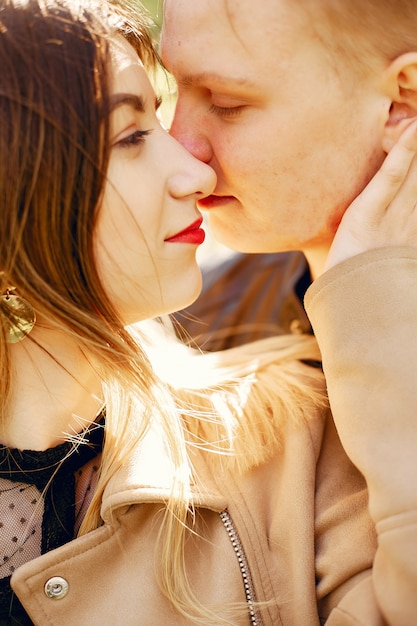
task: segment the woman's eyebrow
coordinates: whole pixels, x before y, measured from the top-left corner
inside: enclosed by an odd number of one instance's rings
[[[110,97],[110,112],[112,112],[117,108],[121,106],[126,105],[132,107],[134,110],[142,113],[145,112],[146,104],[142,96],[126,93],[118,93],[120,94],[115,94]],[[158,110],[161,105],[162,101],[161,97],[157,96],[155,99],[155,110]]]
[[[139,112],[145,112],[145,103],[144,99],[140,96],[134,94],[124,93],[119,93],[111,96],[110,99],[110,108],[111,112],[120,106],[127,105],[131,107],[135,110]]]

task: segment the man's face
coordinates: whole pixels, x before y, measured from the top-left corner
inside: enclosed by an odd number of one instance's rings
[[[377,169],[384,156],[380,138],[390,103],[378,92],[377,83],[357,77],[347,61],[339,61],[331,50],[316,34],[305,10],[291,0],[241,0],[237,3],[220,0],[165,0],[164,28],[161,41],[163,61],[178,81],[178,103],[171,131],[194,155],[210,164],[217,172],[218,182],[214,195],[199,203],[200,208],[209,209],[210,224],[216,237],[231,248],[246,252],[268,252],[297,249],[320,254],[328,249],[343,212]]]

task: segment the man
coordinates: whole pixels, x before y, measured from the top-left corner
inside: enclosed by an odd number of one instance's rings
[[[380,612],[380,622],[410,626],[417,613],[417,533],[415,390],[415,370],[410,366],[417,347],[410,325],[415,314],[416,246],[415,235],[407,236],[408,217],[415,219],[416,167],[411,154],[415,149],[415,129],[412,123],[417,117],[417,4],[410,0],[308,0],[264,0],[260,2],[223,0],[166,0],[161,48],[163,60],[178,82],[178,102],[171,132],[197,157],[213,166],[219,180],[213,195],[199,203],[200,208],[207,209],[212,232],[218,240],[239,252],[267,254],[301,250],[306,255],[313,280],[320,277],[307,294],[307,309],[322,352],[331,405],[343,445],[368,482],[371,515],[377,527],[379,546],[369,587],[369,607],[375,602]],[[378,360],[359,370],[348,340],[352,333],[363,338],[363,351],[377,344]],[[341,603],[339,613],[330,616],[329,623],[374,624],[372,615],[357,617],[350,601]],[[400,139],[400,149],[371,183],[364,196],[353,202],[381,167],[388,152],[404,131],[405,140]],[[340,397],[339,381],[348,378],[356,388],[351,397]],[[366,412],[368,394],[382,396],[377,414]],[[400,340],[390,342],[389,329],[394,326],[405,328]],[[397,212],[406,205],[406,216]],[[411,172],[401,187],[409,166]]]
[[[354,10],[345,12],[343,0],[300,3],[265,1],[255,6],[248,0],[237,3],[222,1],[192,3],[167,1],[162,47],[164,60],[177,79],[179,100],[171,132],[194,154],[211,165],[218,175],[216,192],[200,206],[209,209],[210,224],[214,237],[239,252],[273,253],[301,249],[307,257],[313,277],[320,274],[336,229],[345,210],[377,170],[393,140],[416,111],[415,57],[401,55],[390,65],[385,57],[404,50],[402,34],[389,43],[384,30],[387,52],[379,56],[370,50],[372,32],[377,46],[382,39],[373,22],[372,4],[367,8],[358,0]],[[410,23],[406,12],[389,1],[383,7],[374,0],[381,24],[401,21],[407,29]],[[202,304],[190,308],[193,316],[202,317]],[[260,260],[251,258],[245,264],[256,265]]]
[[[171,131],[192,153],[213,167],[219,177],[216,191],[199,206],[209,210],[210,225],[216,238],[231,248],[244,252],[268,252],[304,250],[314,277],[321,273],[333,238],[344,211],[378,169],[393,141],[417,111],[417,34],[415,38],[415,51],[402,54],[405,34],[384,32],[384,52],[379,51],[383,21],[403,22],[409,38],[415,33],[414,25],[397,3],[376,1],[365,8],[362,0],[357,0],[346,9],[344,0],[295,3],[290,0],[264,0],[255,6],[251,1],[204,0],[191,4],[186,0],[167,0],[161,46],[164,61],[178,82],[178,103]],[[382,26],[376,29],[372,18],[372,4]],[[401,2],[417,13],[415,3]],[[390,64],[386,59],[399,54]]]

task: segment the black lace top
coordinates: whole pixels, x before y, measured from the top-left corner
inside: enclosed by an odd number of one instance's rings
[[[99,461],[98,456],[102,449],[104,433],[104,417],[88,430],[70,441],[42,452],[12,449],[0,447],[0,626],[28,626],[32,623],[10,587],[10,578],[14,570],[24,563],[60,546],[74,538],[90,500],[97,475]]]

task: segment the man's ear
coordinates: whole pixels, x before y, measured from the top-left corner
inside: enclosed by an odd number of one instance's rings
[[[382,147],[388,153],[406,127],[417,118],[417,51],[406,53],[396,58],[389,66],[386,71],[387,86],[391,104],[384,130]]]

